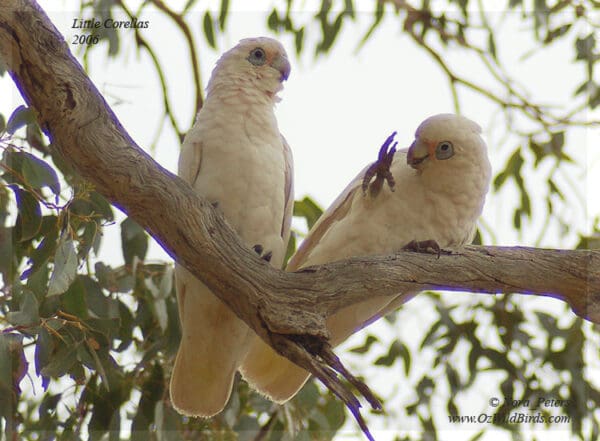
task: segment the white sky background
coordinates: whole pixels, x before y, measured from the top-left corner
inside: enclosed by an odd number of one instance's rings
[[[312,51],[319,28],[309,29],[305,52],[298,61],[291,37],[280,38],[290,54],[292,70],[276,110],[281,131],[286,136],[294,153],[296,199],[309,195],[325,208],[365,164],[375,161],[379,146],[392,131],[397,130],[400,147],[408,146],[419,123],[431,114],[454,111],[446,77],[425,52],[415,47],[407,36],[402,35],[399,20],[388,12],[383,23],[364,47],[357,53],[357,44],[372,23],[371,11],[375,1],[358,2],[365,16],[355,26],[346,24],[331,53],[315,59]],[[145,52],[137,53],[128,30],[121,34],[122,49],[117,61],[105,59],[106,47],[91,51],[89,75],[139,146],[147,148],[155,137],[162,117],[163,107],[157,76]],[[500,58],[510,67],[509,71],[531,92],[532,100],[559,105],[572,100],[573,87],[583,81],[583,63],[572,64],[572,38],[555,45],[554,49],[533,56],[524,61],[519,58],[536,46],[527,27],[507,18],[496,37]],[[157,51],[169,83],[171,102],[182,129],[191,121],[193,109],[192,80],[188,52],[179,32],[162,14],[145,13],[140,19],[149,21],[149,28],[143,33]],[[600,130],[571,130],[566,140],[568,154],[580,165],[564,167],[565,174],[579,189],[584,200],[569,200],[561,209],[566,213],[572,212],[572,222],[583,231],[600,212],[597,190],[600,186]],[[232,2],[225,35],[217,36],[218,52],[208,48],[200,31],[206,2],[199,2],[204,8],[188,15],[199,45],[202,80],[205,85],[218,55],[246,36],[268,35],[265,11],[271,11],[274,2],[266,1]],[[516,193],[510,190],[489,197],[483,215],[484,222],[493,228],[496,236],[484,235],[486,243],[533,245],[543,219],[535,218],[521,237],[512,230],[512,213]],[[515,138],[501,143],[503,121],[490,103],[471,93],[462,93],[462,113],[477,121],[483,128],[495,173],[501,169],[519,141]],[[71,29],[73,18],[80,18],[77,0],[45,0],[40,3],[76,54],[78,48],[70,44],[76,29]],[[161,165],[175,173],[179,147],[170,126],[166,123],[154,156]],[[122,264],[119,223],[106,229],[101,258],[114,267]],[[368,381],[384,398],[406,392],[397,379],[380,376],[394,371],[373,370],[373,380],[367,372]],[[406,305],[400,316],[403,329],[421,329],[431,321],[416,300]],[[22,101],[9,77],[0,78],[0,111],[6,115]],[[455,69],[487,87],[480,67],[474,60],[452,54],[448,59]],[[540,244],[548,247],[574,246],[576,237],[560,238],[558,225],[552,225],[549,233]],[[388,343],[403,332],[380,322],[369,329]],[[391,439],[395,435],[375,419],[373,429],[379,439]],[[544,198],[531,187],[532,209],[543,208]],[[567,433],[561,430],[544,431],[545,439],[566,439]],[[158,245],[152,244],[150,258],[164,260],[168,258]],[[305,1],[305,14],[314,15],[319,1]],[[464,439],[454,427],[447,425],[449,439]],[[185,1],[169,1],[169,6],[178,11]],[[560,305],[548,299],[549,307],[564,313]],[[474,399],[487,401],[489,394],[482,383],[482,397]],[[360,336],[343,347],[351,347],[363,340]],[[346,427],[357,430],[350,417]],[[491,17],[500,23],[502,11]],[[411,429],[398,412],[404,428]],[[484,402],[472,409],[487,409]],[[590,118],[600,119],[600,112],[596,111]],[[412,340],[412,348],[420,341],[420,337]],[[386,409],[394,416],[393,406]],[[471,437],[479,427],[467,433]]]

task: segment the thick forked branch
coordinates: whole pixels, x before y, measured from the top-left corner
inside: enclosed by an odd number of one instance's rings
[[[359,402],[338,378],[337,372],[350,381],[374,406],[379,405],[368,388],[344,369],[327,342],[327,331],[324,325],[325,317],[347,305],[379,295],[390,296],[402,291],[438,288],[488,293],[516,292],[557,297],[567,301],[576,313],[589,320],[600,323],[600,251],[543,250],[527,248],[471,247],[448,255],[435,256],[404,252],[385,257],[357,258],[291,273],[276,270],[245,247],[235,233],[209,203],[197,196],[187,184],[161,167],[132,140],[70,52],[63,38],[36,3],[26,0],[4,0],[0,13],[0,55],[28,105],[34,109],[40,126],[51,139],[53,147],[107,198],[143,226],[165,249],[170,255],[200,279],[263,339],[281,353],[319,378],[347,404],[368,433],[358,412]]]

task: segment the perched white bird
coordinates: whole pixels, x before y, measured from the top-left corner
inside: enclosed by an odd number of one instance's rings
[[[179,160],[179,175],[193,187],[196,192],[213,203],[246,243],[276,267],[281,267],[288,242],[293,203],[293,183],[292,156],[288,144],[280,133],[274,112],[277,95],[290,72],[290,65],[283,46],[272,38],[246,38],[219,58],[208,83],[206,100],[184,142]],[[182,337],[172,373],[170,392],[172,404],[181,414],[206,417],[219,413],[224,407],[230,395],[234,376],[247,351],[253,332],[199,280],[178,264],[175,271],[178,305],[182,331]]]
[[[476,222],[482,211],[490,180],[491,172],[486,146],[480,135],[480,126],[465,117],[449,114],[440,114],[427,119],[417,129],[414,141],[408,150],[395,151],[395,145],[388,150],[394,135],[390,136],[382,148],[377,162],[361,171],[319,219],[288,264],[287,271],[357,256],[390,254],[401,249],[412,241],[423,242],[434,241],[441,247],[457,247],[471,242],[476,228]],[[245,378],[256,390],[277,402],[285,402],[295,395],[309,377],[308,373],[275,352],[259,338],[255,338],[240,370]],[[416,292],[400,293],[397,297],[379,297],[346,307],[327,319],[327,325],[333,346],[338,345],[350,335],[409,300]],[[389,189],[383,186],[384,180],[388,181]],[[377,178],[370,184],[371,178],[376,174]]]

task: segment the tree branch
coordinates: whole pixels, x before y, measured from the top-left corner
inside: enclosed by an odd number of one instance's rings
[[[36,3],[26,0],[6,0],[0,10],[0,55],[28,105],[34,109],[40,126],[52,141],[52,147],[102,194],[146,229],[170,255],[200,279],[264,340],[282,354],[317,377],[348,405],[367,435],[367,429],[359,413],[360,403],[338,377],[339,372],[376,408],[380,405],[367,386],[347,372],[328,344],[325,318],[345,306],[377,296],[391,296],[406,290],[442,289],[461,290],[485,293],[516,292],[556,297],[567,301],[576,313],[589,320],[600,323],[600,252],[491,247],[471,247],[438,257],[402,251],[392,256],[356,258],[290,273],[274,269],[244,245],[233,230],[208,202],[196,195],[189,185],[160,166],[132,140],[70,52],[63,38]]]

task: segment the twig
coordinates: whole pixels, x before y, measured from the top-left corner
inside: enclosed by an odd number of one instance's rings
[[[190,127],[193,123],[197,112],[199,111],[203,104],[202,91],[201,86],[202,84],[195,42],[191,30],[181,15],[176,13],[165,5],[162,0],[152,0],[152,3],[158,8],[167,14],[177,25],[180,28],[184,35],[188,45],[191,61],[194,80],[196,101],[196,110],[194,113]]]

